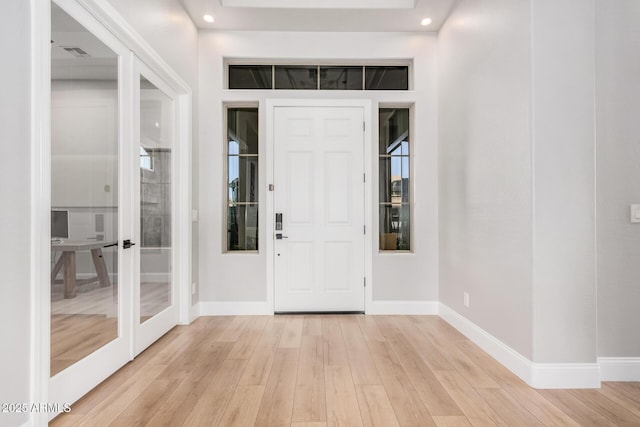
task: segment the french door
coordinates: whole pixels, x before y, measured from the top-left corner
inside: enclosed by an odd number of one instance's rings
[[[364,155],[364,109],[360,107],[275,107],[273,113],[274,143],[274,254],[275,312],[314,311],[364,311],[364,273],[365,263],[364,214],[365,210]]]
[[[51,8],[51,279],[45,288],[50,294],[50,375],[48,401],[73,403],[178,323],[178,301],[175,265],[176,184],[174,179],[178,174],[174,153],[177,136],[176,94],[154,73],[137,59],[125,46],[74,0],[55,0]]]

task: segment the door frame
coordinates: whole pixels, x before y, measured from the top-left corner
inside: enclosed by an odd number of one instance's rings
[[[365,313],[371,305],[372,297],[372,281],[373,221],[373,174],[372,151],[374,144],[372,128],[373,124],[373,108],[371,99],[266,99],[266,172],[267,186],[274,183],[275,135],[274,110],[278,107],[349,107],[362,108],[365,126],[364,135],[364,168],[366,179],[364,189],[364,225],[366,229],[364,244],[364,272],[366,280],[364,309]],[[275,253],[274,249],[275,235],[274,214],[275,216],[274,195],[273,191],[267,191],[266,204],[266,218],[265,222],[266,238],[265,244],[266,262],[267,306],[275,312]]]
[[[50,262],[51,156],[50,67],[51,63],[50,44],[51,16],[50,0],[30,0],[31,42],[30,100],[31,108],[31,191],[30,204],[31,242],[30,261],[32,273],[29,286],[31,319],[30,346],[30,402],[49,402],[50,370]],[[174,275],[179,281],[177,300],[179,307],[178,324],[189,324],[195,317],[191,302],[192,229],[191,225],[192,185],[191,168],[192,154],[192,92],[189,86],[108,2],[97,0],[55,0],[56,3],[72,14],[91,32],[114,38],[129,50],[120,67],[120,75],[124,76],[119,117],[133,116],[135,107],[132,81],[134,77],[133,60],[137,57],[169,85],[177,95],[175,101],[177,119],[175,161],[179,172],[175,177],[177,190],[174,237],[174,246],[178,254]],[[119,131],[121,152],[120,167],[131,168],[126,173],[133,174],[133,159],[125,159],[127,151],[122,148],[134,143],[133,120],[126,120]],[[57,414],[44,412],[32,412],[29,419],[29,425],[44,425]],[[121,209],[129,208],[119,216],[132,215],[131,200],[125,202],[120,195]],[[132,252],[128,252],[121,260],[131,276]],[[135,356],[133,334],[128,337],[129,361]],[[133,305],[130,304],[123,316],[133,317]],[[130,230],[119,230],[119,237],[130,237]],[[76,399],[89,390],[82,392],[79,388],[73,392]],[[123,274],[121,280],[132,280]]]

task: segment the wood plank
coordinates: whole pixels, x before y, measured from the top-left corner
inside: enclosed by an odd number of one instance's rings
[[[189,414],[185,421],[184,425],[216,425],[220,420],[235,388],[247,364],[247,360],[231,359],[227,359],[221,364],[220,368],[205,389]]]
[[[264,386],[238,386],[235,391],[218,425],[221,427],[249,427],[254,426],[265,388]]]
[[[325,366],[326,401],[327,409],[327,426],[363,426],[363,422],[360,413],[354,385],[349,366]]]
[[[540,427],[543,424],[530,412],[522,405],[527,403],[515,399],[503,389],[483,388],[477,388],[476,391],[489,405],[508,425],[528,426]]]
[[[460,350],[457,344],[468,341],[455,334],[456,340],[449,339],[448,330],[443,325],[436,321],[428,323],[424,321],[419,324],[413,323],[413,329],[409,325],[412,323],[405,319],[405,323],[401,325],[403,331],[425,360],[432,370],[446,370],[455,369],[462,374],[469,383],[475,388],[497,388],[500,386],[476,364]],[[423,341],[413,333],[414,328],[427,337],[429,345],[419,346]],[[429,348],[435,348],[435,351],[429,351]]]
[[[463,415],[462,411],[425,363],[401,332],[394,324],[392,318],[387,316],[378,316],[377,320],[386,339],[414,387],[418,395],[432,416],[458,416]]]
[[[298,349],[283,348],[277,350],[276,354],[266,386],[265,393],[262,400],[256,421],[256,426],[271,427],[290,426],[291,420],[296,382],[299,353]]]
[[[493,408],[492,409],[462,376],[458,371],[435,371],[434,373],[447,391],[453,398],[464,414],[473,425],[485,425],[506,426],[508,425]]]
[[[635,415],[640,417],[640,383],[608,382],[602,382],[601,393]]]
[[[309,422],[316,421],[326,421],[326,411],[324,367],[323,341],[321,336],[311,335],[304,335],[302,339],[295,391],[295,395],[293,409],[292,421],[297,422],[305,421]]]
[[[599,414],[593,409],[583,403],[578,399],[574,398],[567,390],[537,390],[536,392],[559,409],[565,414],[571,418],[579,425],[585,427],[593,427],[616,426],[616,424],[610,420]]]
[[[154,365],[144,370],[137,372],[119,386],[113,393],[106,396],[84,416],[80,425],[83,426],[108,425],[120,415],[129,405],[133,401],[153,382],[164,369],[165,365]]]
[[[366,316],[358,316],[357,319],[359,325],[363,333],[364,337],[366,341],[374,341],[385,342],[385,339],[378,326],[374,318],[371,316],[364,315]]]
[[[256,317],[252,317],[246,325],[245,330],[237,341],[228,356],[229,359],[249,359],[257,346],[268,321],[268,317],[264,316],[258,316]]]
[[[323,315],[313,315],[309,316],[304,316],[304,323],[302,335],[305,336],[322,336],[322,321]]]
[[[224,342],[237,342],[241,335],[242,335],[247,324],[251,318],[250,316],[228,316],[229,321],[224,324],[221,332],[217,338],[217,341]]]
[[[550,426],[567,427],[578,427],[579,425],[575,421],[530,387],[523,387],[519,385],[514,387],[509,385],[503,389],[515,399],[522,402],[526,402],[526,408],[531,413],[544,425]]]
[[[349,362],[339,320],[339,316],[327,316],[322,319],[322,331],[323,333],[325,366],[349,366]]]
[[[349,316],[341,319],[340,323],[344,339],[346,351],[349,361],[354,384],[382,384],[374,363],[369,352],[367,345],[359,326],[356,318]]]
[[[470,427],[472,426],[469,422],[467,418],[463,416],[434,416],[433,419],[438,427]]]
[[[136,399],[132,401],[124,411],[109,425],[115,427],[123,427],[144,426],[147,420],[151,418],[159,408],[161,408],[168,399],[172,390],[178,382],[177,380],[161,380],[154,380]]]
[[[356,392],[363,424],[365,426],[396,427],[400,426],[383,385],[356,385]]]
[[[371,340],[367,343],[383,383],[391,404],[399,422],[403,426],[434,426],[429,413],[423,403],[394,353],[389,344],[385,342]]]
[[[327,427],[327,423],[325,422],[293,422],[292,424],[291,422],[291,427]]]
[[[272,317],[263,331],[263,335],[260,340],[247,364],[244,374],[240,380],[239,385],[266,385],[269,374],[274,360],[277,347],[284,326],[284,322],[280,321],[276,321]]]
[[[233,344],[229,343],[215,343],[214,352],[204,354],[207,358],[203,359],[197,358],[198,363],[186,365],[190,370],[183,372],[182,380],[175,388],[167,400],[148,421],[146,425],[152,427],[170,427],[183,425],[185,421],[206,390],[216,377],[218,371],[226,367],[223,363]],[[209,346],[205,345],[199,349],[209,349]],[[171,378],[176,374],[168,373]],[[191,347],[197,347],[194,342]]]
[[[528,388],[529,386],[521,379],[514,374],[492,357],[471,341],[465,340],[467,341],[458,341],[456,344],[461,351],[477,365],[482,367],[483,371],[488,375],[499,385],[503,387],[507,386],[512,387],[521,387]]]
[[[301,316],[291,316],[287,318],[287,319],[283,329],[279,345],[279,348],[299,348],[300,346],[304,321],[304,318]]]
[[[431,370],[451,370],[456,368],[451,361],[440,349],[437,345],[435,345],[421,329],[419,325],[405,317],[393,318],[397,328],[402,332]]]
[[[640,418],[625,408],[609,398],[598,390],[592,389],[584,389],[580,390],[569,390],[568,392],[583,403],[607,419],[620,426],[629,426],[633,425],[640,426]]]

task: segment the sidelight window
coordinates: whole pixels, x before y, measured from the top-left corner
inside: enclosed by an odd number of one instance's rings
[[[258,251],[258,108],[227,108],[227,137],[226,152],[227,164],[226,170],[227,200],[226,215],[227,237],[227,251]]]
[[[410,171],[410,108],[380,108],[379,113],[379,237],[380,250],[388,251],[411,250],[410,233],[411,200],[410,183],[411,176]]]

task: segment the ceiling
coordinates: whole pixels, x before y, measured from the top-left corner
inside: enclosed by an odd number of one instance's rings
[[[282,31],[373,32],[438,31],[458,0],[181,0],[198,28],[209,30]],[[209,24],[202,19],[205,14],[213,15],[215,22]],[[433,22],[428,26],[421,26],[420,21],[425,18],[431,18]],[[251,7],[256,4],[260,4],[261,8]],[[225,7],[221,4],[234,5]]]

